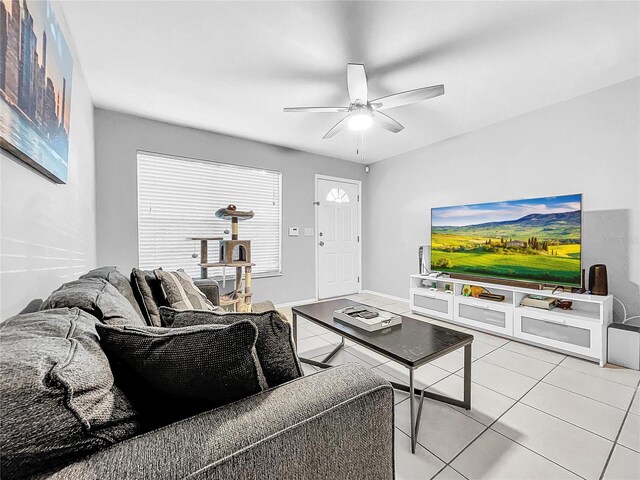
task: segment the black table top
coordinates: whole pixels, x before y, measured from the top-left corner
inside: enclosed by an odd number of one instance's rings
[[[474,340],[472,335],[425,322],[408,317],[402,315],[402,324],[371,332],[350,325],[333,318],[333,312],[350,305],[366,305],[366,304],[344,299],[335,300],[292,307],[292,313],[322,326],[333,332],[353,341],[408,367],[415,368],[470,343]],[[374,307],[380,310],[385,309]]]

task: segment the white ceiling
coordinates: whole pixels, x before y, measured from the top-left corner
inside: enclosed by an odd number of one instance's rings
[[[365,133],[365,163],[380,160],[577,96],[639,75],[640,2],[476,2],[230,2],[69,1],[61,3],[95,106],[355,161],[359,133],[346,130],[328,141],[321,138],[344,114],[282,113],[284,106],[347,106],[346,63],[365,63],[368,72],[370,98],[444,82],[446,95],[417,104],[386,111],[406,127],[396,135],[375,126]]]

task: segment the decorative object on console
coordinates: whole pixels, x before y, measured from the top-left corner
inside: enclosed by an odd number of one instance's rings
[[[471,296],[475,298],[478,298],[481,293],[485,291],[485,288],[480,286],[471,286]]]
[[[57,183],[66,183],[68,178],[68,141],[71,112],[71,93],[73,69],[73,59],[61,29],[49,2],[25,0],[4,3],[10,8],[4,9],[2,35],[5,40],[0,63],[3,67],[3,86],[0,90],[0,147]]]
[[[589,272],[589,290],[591,294],[596,295],[601,295],[605,296],[608,295],[608,285],[607,272],[606,265],[602,264],[595,264],[590,267]]]
[[[556,299],[552,297],[547,297],[539,295],[528,295],[521,300],[520,305],[521,306],[540,308],[542,309],[551,310],[556,307]]]
[[[494,294],[490,292],[485,290],[478,295],[478,298],[493,301],[500,302],[504,301],[506,297],[504,295],[498,294]]]
[[[557,301],[556,299],[556,306],[563,310],[570,310],[572,307],[573,302],[569,300],[562,299],[558,299]]]
[[[466,284],[461,286],[461,295],[467,297],[471,297],[484,299],[499,302],[505,301],[505,296],[500,294],[494,294],[489,291],[484,287]]]
[[[427,288],[429,288],[433,291],[436,291],[437,289],[437,283],[438,282],[426,279],[422,281],[422,285]]]

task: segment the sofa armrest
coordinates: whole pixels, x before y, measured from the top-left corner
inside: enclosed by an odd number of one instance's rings
[[[301,378],[226,406],[192,417],[120,443],[71,465],[47,478],[54,479],[155,479],[159,478],[236,479],[330,479],[349,478],[390,480],[394,478],[394,405],[392,388],[387,381],[360,365],[343,365]]]
[[[217,281],[210,279],[194,279],[195,284],[205,295],[212,304],[218,307],[219,303],[219,285]]]

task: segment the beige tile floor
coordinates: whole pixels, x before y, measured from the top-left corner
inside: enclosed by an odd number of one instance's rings
[[[611,480],[640,479],[640,372],[625,369],[601,368],[596,364],[488,334],[430,319],[434,323],[474,334],[472,376],[472,410],[468,411],[425,399],[415,456],[410,453],[408,410],[408,394],[396,391],[396,479],[506,479],[602,479]],[[462,352],[454,352],[416,370],[416,383],[430,390],[452,396],[462,396]],[[394,381],[409,381],[406,369],[347,340],[344,350],[332,359],[332,364],[359,363]],[[319,360],[340,342],[340,337],[303,319],[298,320],[298,352],[302,356]],[[348,297],[379,308],[411,316],[408,303],[369,294],[360,294]],[[313,374],[318,370],[304,364],[305,374]],[[291,308],[282,308],[281,312],[291,318]]]

